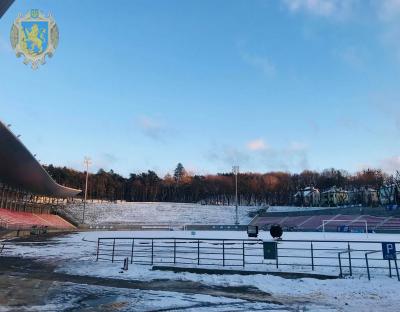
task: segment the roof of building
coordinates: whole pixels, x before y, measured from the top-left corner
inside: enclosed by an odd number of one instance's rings
[[[294,196],[297,197],[306,197],[311,196],[315,193],[319,194],[319,190],[313,187],[307,187],[303,189],[296,192]]]
[[[63,198],[75,196],[81,192],[80,190],[70,188],[57,184],[18,138],[0,121],[0,180],[7,184],[17,187],[36,194]]]
[[[349,192],[340,188],[338,188],[335,186],[334,186],[330,188],[329,189],[322,192],[322,194],[333,193],[347,193]]]

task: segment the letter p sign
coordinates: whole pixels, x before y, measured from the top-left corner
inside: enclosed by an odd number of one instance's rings
[[[396,258],[396,247],[394,242],[384,242],[382,243],[382,247],[383,259],[386,260],[395,260]]]

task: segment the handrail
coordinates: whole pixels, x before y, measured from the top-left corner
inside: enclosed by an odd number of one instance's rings
[[[339,252],[338,253],[338,257],[340,273],[339,276],[342,277],[343,277],[341,261],[341,254],[348,253],[349,255],[349,264],[350,276],[352,276],[351,259],[350,253],[350,249],[345,249],[347,250],[343,250]]]
[[[247,238],[219,238],[221,239],[215,238],[189,237],[101,237],[101,239],[116,239],[123,240],[125,239],[130,240],[134,238],[145,239],[161,239],[165,240],[169,239],[186,240],[206,240],[223,241],[221,240],[230,241],[240,241],[259,242],[263,242],[264,240],[260,238],[253,238],[255,239]],[[376,243],[380,243],[383,241],[376,241],[354,240],[323,240],[313,239],[307,240],[305,239],[301,240],[289,239],[291,240],[282,239],[277,242],[303,242],[307,243],[311,242],[316,243],[358,243],[367,244]],[[397,244],[400,244],[400,241],[393,241]]]
[[[370,252],[366,252],[365,255],[366,264],[368,277],[368,280],[370,280],[370,272],[369,268],[368,255],[371,254],[380,252],[382,251],[368,251]]]
[[[352,241],[334,240],[330,241],[314,240],[278,240],[280,253],[273,262],[263,259],[263,244],[261,239],[207,238],[189,237],[185,238],[167,237],[98,237],[97,242],[96,261],[107,260],[115,262],[127,257],[130,258],[131,263],[144,264],[188,264],[206,266],[212,265],[233,266],[271,265],[288,267],[315,270],[319,268],[326,268],[330,271],[335,268],[340,270],[340,278],[344,275],[343,268],[348,269],[351,277],[355,271],[363,270],[367,267],[368,274],[370,279],[370,269],[387,269],[386,263],[382,258],[376,257],[369,259],[368,255],[382,252],[380,248],[381,241]],[[343,263],[344,256],[347,252],[348,263]],[[371,267],[369,261],[375,261]]]
[[[394,259],[396,271],[397,276],[399,282],[400,280],[399,271],[397,261],[397,254],[400,254],[400,251],[396,252],[396,258]]]

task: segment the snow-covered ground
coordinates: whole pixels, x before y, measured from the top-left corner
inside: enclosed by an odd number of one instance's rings
[[[128,246],[130,256],[132,239],[145,241],[152,238],[157,239],[155,245],[165,244],[170,246],[173,238],[187,240],[186,248],[187,257],[197,260],[197,247],[196,240],[205,239],[201,244],[206,244],[208,239],[215,239],[214,245],[218,246],[222,244],[222,240],[233,240],[231,244],[225,243],[226,253],[234,258],[235,254],[231,254],[229,248],[235,247],[235,243],[243,239],[248,239],[246,232],[238,231],[95,231],[91,232],[79,232],[53,238],[43,242],[16,242],[10,241],[6,243],[6,252],[24,257],[49,259],[88,260],[96,260],[97,238],[109,238],[110,242],[103,242],[109,246],[101,248],[112,249],[112,238],[116,239],[115,260],[123,260],[124,244]],[[298,264],[310,262],[310,241],[313,241],[314,255],[314,263],[317,267],[314,272],[338,274],[338,267],[332,269],[322,267],[318,269],[318,264],[329,264],[338,266],[337,253],[343,250],[347,250],[349,244],[353,258],[361,257],[361,259],[352,259],[353,267],[358,265],[365,267],[364,250],[372,250],[381,251],[381,242],[395,242],[400,245],[400,234],[380,234],[321,232],[286,232],[282,236],[283,240],[278,242],[279,256],[283,257],[279,262],[282,266],[285,262],[284,256],[291,256],[290,262],[296,256],[307,256],[306,260],[296,259]],[[275,266],[275,261],[263,260],[261,241],[272,241],[268,232],[260,232],[259,237],[249,241],[260,244],[257,246],[251,246],[246,251],[246,257],[252,257],[250,262],[261,263],[254,266],[246,265],[250,269],[273,270]],[[283,265],[283,270],[297,270],[301,266],[291,268]],[[343,254],[343,265],[347,265],[347,254]],[[374,256],[370,256],[371,259],[382,257],[381,252]],[[329,256],[333,259],[318,259],[318,256]],[[304,267],[302,271],[311,271],[311,268]],[[171,256],[166,254],[166,249],[162,249],[166,258]],[[241,261],[242,250],[237,251]],[[190,251],[192,242],[194,250],[192,255]],[[201,248],[207,249],[207,246],[201,245]],[[386,261],[380,265],[386,266]],[[360,273],[366,274],[365,270]],[[155,254],[158,249],[154,249]],[[165,243],[160,240],[161,237]]]
[[[131,223],[129,224],[159,224],[174,225],[197,224],[235,224],[235,206],[218,206],[180,203],[144,202],[126,202],[112,203],[108,202],[98,203],[93,203],[89,202],[86,206],[85,213],[85,223],[90,225]],[[249,216],[249,212],[256,211],[261,207],[253,206],[241,206],[238,210],[238,216],[240,224],[247,224],[253,219]],[[83,207],[80,203],[79,205],[70,205],[65,209],[78,220],[82,220]]]
[[[198,294],[190,294],[162,291],[156,291],[123,289],[110,287],[104,287],[72,284],[63,286],[63,291],[58,293],[45,307],[34,307],[28,311],[93,311],[99,311],[96,309],[82,309],[82,303],[84,304],[88,301],[94,301],[93,296],[98,301],[103,302],[101,311],[121,311],[132,312],[155,311],[196,311],[201,312],[216,311],[220,312],[227,311],[289,311],[274,304],[258,302],[253,302],[237,299]],[[109,303],[103,299],[108,299]],[[90,300],[85,299],[89,296]]]
[[[58,271],[73,274],[98,276],[149,281],[160,279],[197,281],[207,285],[254,286],[267,293],[271,293],[274,298],[286,304],[280,311],[292,311],[302,303],[306,311],[380,311],[383,304],[386,312],[393,311],[399,311],[400,301],[399,290],[400,284],[396,278],[390,278],[382,274],[372,274],[372,280],[368,281],[366,274],[357,274],[351,278],[328,280],[319,280],[307,278],[292,280],[270,275],[254,275],[250,276],[232,275],[219,275],[165,272],[151,270],[151,266],[130,264],[128,271],[121,273],[121,263],[95,262],[96,241],[98,237],[135,237],[216,238],[245,238],[247,233],[239,232],[198,232],[194,234],[190,232],[149,231],[143,232],[108,232],[83,232],[54,238],[44,243],[10,243],[5,255],[19,255],[47,261],[51,260],[60,264]],[[284,239],[342,240],[347,241],[367,240],[371,242],[392,241],[400,241],[400,235],[390,234],[369,234],[367,239],[366,234],[350,233],[284,233]],[[179,296],[173,296],[169,299],[176,303],[185,300]],[[265,264],[264,268],[273,269],[272,265]],[[267,233],[262,233],[263,238],[268,238]],[[210,308],[209,311],[223,311],[216,309]],[[249,306],[249,311],[253,308]]]

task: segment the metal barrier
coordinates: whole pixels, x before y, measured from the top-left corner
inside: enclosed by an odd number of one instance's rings
[[[278,241],[277,256],[276,260],[264,260],[263,240],[253,239],[208,239],[186,238],[138,238],[104,237],[97,240],[96,261],[122,261],[128,256],[130,263],[145,264],[151,265],[156,264],[175,264],[206,266],[238,267],[261,266],[268,269],[274,268],[287,267],[313,271],[317,270],[337,274],[341,277],[348,276],[353,276],[354,273],[363,274],[367,273],[370,279],[371,269],[376,274],[382,274],[389,269],[389,276],[392,277],[391,261],[383,260],[381,242],[365,241],[315,240],[286,240]],[[397,267],[397,260],[392,260],[395,264],[397,276],[400,282],[399,273]]]

